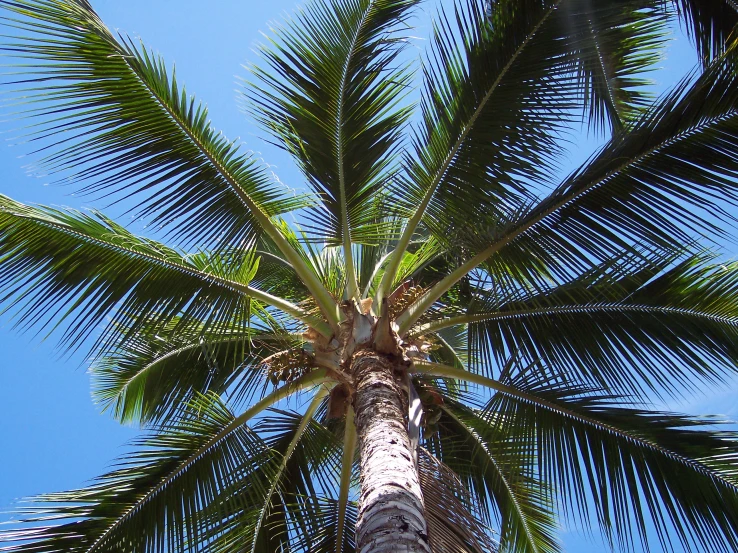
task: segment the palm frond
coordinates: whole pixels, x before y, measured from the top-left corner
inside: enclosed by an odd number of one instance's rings
[[[124,36],[116,37],[107,29],[87,1],[22,0],[2,2],[6,25],[16,31],[3,50],[19,60],[9,78],[18,89],[18,106],[35,124],[30,138],[44,155],[38,169],[53,173],[64,172],[85,192],[108,195],[140,197],[139,213],[187,242],[219,239],[233,245],[252,239],[268,224],[268,218],[302,206],[304,201],[287,196],[278,181],[250,154],[245,154],[211,127],[206,108],[189,97],[158,56]],[[145,199],[140,194],[156,191]]]
[[[20,314],[17,325],[59,326],[64,321],[67,327],[61,342],[70,347],[78,346],[109,315],[112,323],[98,340],[98,344],[109,342],[121,328],[129,338],[144,324],[148,326],[165,325],[179,316],[180,328],[208,321],[212,333],[221,325],[239,321],[245,325],[267,305],[274,306],[327,333],[326,325],[317,321],[298,306],[250,286],[250,280],[256,273],[258,262],[252,251],[244,250],[234,256],[201,253],[188,255],[146,238],[138,237],[99,213],[86,214],[73,211],[29,207],[0,196],[0,253],[3,257],[0,274],[5,310],[14,309]]]
[[[614,133],[622,132],[640,113],[650,106],[653,99],[645,88],[650,82],[644,78],[646,73],[653,71],[662,54],[665,38],[667,17],[654,1],[652,7],[642,0],[624,1],[612,3],[594,2],[590,0],[575,0],[562,3],[555,16],[562,19],[556,25],[567,29],[568,61],[578,76],[584,107],[590,126],[596,130],[610,127]]]
[[[270,218],[306,205],[305,200],[285,194],[284,187],[252,155],[241,152],[239,146],[213,130],[207,118],[207,110],[181,90],[174,75],[168,76],[165,63],[142,45],[138,47],[125,36],[115,37],[103,24],[87,0],[25,0],[0,2],[11,14],[5,18],[8,26],[18,31],[4,51],[29,62],[18,64],[14,76],[21,108],[37,122],[29,139],[40,142],[39,152],[47,152],[40,165],[47,172],[67,172],[67,179],[83,184],[82,191],[99,195],[125,197],[147,192],[150,198],[141,200],[136,212],[187,243],[243,245],[265,231],[278,246],[315,297],[326,318],[335,326],[338,321],[334,303],[283,237]]]
[[[181,406],[178,414],[144,438],[133,443],[136,450],[120,459],[115,470],[97,479],[90,487],[75,491],[45,495],[35,499],[42,505],[28,509],[19,529],[0,533],[0,541],[11,544],[4,551],[11,553],[35,553],[65,551],[80,553],[129,550],[153,552],[177,551],[200,551],[201,546],[228,532],[228,520],[234,518],[233,513],[254,512],[254,506],[263,506],[265,494],[271,497],[287,460],[269,441],[275,436],[261,437],[245,424],[281,401],[304,389],[319,386],[319,395],[323,393],[326,371],[318,369],[266,395],[235,418],[216,394],[197,395],[188,403]]]
[[[219,502],[208,514],[218,526],[209,545],[210,550],[219,553],[242,551],[280,551],[289,548],[309,551],[325,538],[321,532],[315,532],[324,513],[317,508],[321,505],[320,491],[327,489],[323,474],[326,465],[332,466],[337,463],[340,445],[331,431],[317,421],[314,416],[324,402],[328,389],[322,387],[303,413],[279,410],[273,410],[255,425],[254,430],[262,436],[269,449],[278,452],[281,460],[274,473],[264,480],[260,491],[250,503],[240,503],[234,511],[227,511],[229,504],[243,493],[239,482],[222,494]],[[223,518],[223,508],[229,513]]]
[[[280,221],[279,228],[285,240],[302,262],[311,272],[313,276],[326,291],[334,302],[339,302],[346,286],[348,272],[346,268],[342,248],[335,246],[318,245],[311,239],[303,228],[295,224],[289,225],[284,221]],[[318,303],[310,296],[304,299],[309,302]],[[287,258],[282,257],[286,263]]]
[[[267,375],[261,365],[263,359],[276,352],[302,343],[300,338],[289,334],[270,333],[261,328],[244,328],[238,325],[218,333],[204,328],[181,331],[176,323],[167,328],[141,329],[132,337],[125,339],[110,352],[106,352],[93,362],[90,370],[93,384],[93,398],[121,422],[135,422],[145,424],[162,420],[177,412],[177,406],[186,402],[195,394],[203,394],[209,391],[221,395],[227,392],[231,397],[240,398],[254,391],[260,384],[265,385]]]
[[[545,487],[528,469],[531,463],[529,452],[513,443],[500,438],[500,433],[485,422],[480,416],[464,405],[447,397],[440,408],[440,418],[437,424],[438,434],[428,439],[426,443],[430,451],[456,474],[472,496],[474,505],[480,509],[480,513],[490,524],[495,517],[500,523],[499,550],[520,553],[535,553],[554,552],[559,550],[556,534],[556,523]]]
[[[341,511],[340,504],[336,499],[328,497],[316,497],[301,503],[301,508],[309,510],[311,517],[307,529],[301,528],[294,532],[294,539],[290,542],[291,550],[297,553],[335,553],[339,550],[343,553],[355,553],[355,546],[354,533],[349,531],[340,534],[335,531],[340,527],[339,520]],[[358,510],[355,502],[348,501],[345,510],[345,527],[354,528],[358,517]]]
[[[555,11],[556,2],[529,1],[517,7],[508,1],[496,3],[494,23],[489,23],[482,1],[468,0],[455,5],[453,17],[443,13],[436,25],[429,62],[425,68],[424,98],[421,105],[423,120],[406,160],[407,175],[397,182],[394,201],[403,209],[408,221],[377,292],[377,304],[389,293],[403,255],[418,225],[424,220],[438,231],[436,221],[447,221],[449,216],[441,217],[458,193],[458,204],[464,203],[467,209],[518,202],[526,192],[514,176],[523,175],[533,178],[541,173],[556,145],[548,132],[563,114],[561,109],[541,110],[536,109],[548,92],[546,83],[532,85],[541,88],[541,92],[505,86],[508,79],[520,85],[519,73],[527,67],[521,60],[531,40]],[[505,156],[507,143],[515,144],[521,156]],[[568,100],[565,93],[558,96],[562,106]],[[504,104],[504,111],[494,108]],[[476,161],[485,159],[481,167]],[[487,170],[495,167],[492,176]]]
[[[277,296],[297,304],[304,302],[310,298],[310,293],[290,262],[267,236],[262,236],[260,240],[256,242],[256,254],[260,259],[259,267],[251,282],[256,287]]]
[[[553,382],[530,370],[506,371],[501,382],[466,371],[425,362],[415,362],[415,371],[443,377],[467,380],[497,392],[486,408],[474,414],[491,428],[498,429],[496,444],[512,444],[512,451],[529,455],[528,461],[542,482],[557,491],[563,512],[588,522],[589,500],[594,500],[597,521],[607,537],[625,550],[633,550],[633,537],[638,534],[642,546],[647,547],[647,523],[652,523],[664,548],[670,546],[675,536],[686,550],[731,551],[738,538],[738,480],[738,436],[732,432],[706,430],[702,427],[719,423],[719,419],[649,411],[638,405],[631,407],[632,399],[603,393],[575,384]]]
[[[673,396],[691,392],[703,385],[724,382],[734,373],[738,356],[738,305],[735,300],[738,283],[738,265],[730,262],[716,263],[710,254],[642,253],[625,255],[588,271],[572,281],[537,290],[514,289],[505,294],[504,286],[479,291],[466,313],[420,326],[416,332],[425,334],[447,327],[468,324],[472,358],[485,361],[487,367],[502,366],[513,352],[529,364],[540,359],[555,380],[581,382],[615,393],[645,396],[666,393]]]
[[[274,445],[281,440],[286,444],[283,455],[283,460],[279,467],[278,472],[270,479],[271,483],[258,506],[258,513],[253,522],[253,534],[250,547],[251,553],[255,553],[259,549],[258,545],[261,538],[262,529],[270,514],[273,496],[282,484],[282,479],[286,477],[286,471],[290,469],[289,462],[302,440],[304,433],[312,424],[315,413],[328,395],[330,389],[324,386],[320,388],[303,414],[296,414],[290,418],[295,424],[287,424],[286,431],[284,422],[271,417],[263,419],[259,424],[259,430],[273,435]],[[302,463],[298,463],[292,467],[293,473],[287,484],[296,491],[305,495],[312,490],[312,478],[309,472],[309,467]],[[300,474],[293,474],[296,470]]]
[[[256,475],[265,474],[267,479],[274,475],[280,459],[241,421],[237,420],[215,395],[198,396],[183,408],[176,421],[161,428],[158,432],[136,442],[137,451],[121,458],[114,470],[99,478],[89,487],[76,491],[44,495],[35,499],[41,505],[27,509],[29,517],[23,522],[38,525],[1,533],[2,540],[10,545],[3,550],[14,553],[64,551],[86,553],[129,550],[157,552],[172,551],[198,551],[198,545],[204,534],[199,515],[217,496],[219,491],[237,481],[250,484],[244,491],[243,502],[261,492],[261,480]]]
[[[451,469],[436,459],[426,449],[420,449],[418,468],[420,483],[423,494],[429,533],[429,541],[434,553],[492,553],[498,549],[491,536],[491,531],[479,522],[479,515],[476,511],[473,500],[461,481]]]
[[[551,273],[567,274],[606,260],[638,244],[649,248],[678,249],[693,242],[694,234],[713,240],[726,236],[725,228],[733,224],[733,218],[726,209],[738,201],[735,176],[738,172],[738,110],[738,86],[735,51],[730,50],[695,80],[685,79],[633,125],[627,134],[615,137],[587,162],[540,202],[489,228],[469,227],[464,234],[467,248],[476,252],[429,291],[399,323],[401,330],[406,331],[421,314],[464,276],[485,262],[522,267],[534,262],[546,265]],[[705,198],[710,198],[712,209],[709,213],[703,211]]]
[[[587,163],[569,177],[547,198],[501,235],[489,251],[497,250],[506,242],[513,249],[537,241],[552,251],[548,258],[575,259],[587,256],[603,259],[632,243],[678,248],[691,242],[694,234],[714,239],[725,235],[725,228],[733,223],[731,216],[722,208],[736,203],[735,175],[738,167],[735,163],[738,90],[735,68],[736,54],[732,50],[712,64],[694,83],[686,79],[636,123],[628,135],[611,141]],[[715,208],[708,214],[700,210],[706,196],[715,202]],[[571,240],[567,247],[562,243]]]
[[[738,4],[733,0],[705,1],[695,0],[671,0],[696,47],[697,51],[702,63],[706,65],[719,56],[735,42],[738,22]]]
[[[519,438],[528,444],[532,438],[537,449],[542,479],[557,488],[561,505],[583,514],[590,499],[594,502],[597,520],[605,535],[626,550],[634,550],[633,538],[637,535],[645,548],[648,523],[654,526],[662,546],[669,547],[675,536],[686,550],[732,551],[738,540],[738,487],[735,477],[738,468],[738,440],[733,432],[708,430],[704,428],[721,421],[715,419],[649,411],[638,407],[622,407],[629,402],[621,397],[592,394],[569,386],[556,387],[523,373],[510,381],[516,392],[504,392],[489,404],[487,419],[501,419],[512,437],[520,427],[526,429]]]
[[[338,497],[335,542],[336,542],[335,553],[347,553],[349,548],[345,542],[350,535],[353,539],[353,533],[350,529],[354,528],[356,523],[349,525],[349,509],[350,505],[349,498],[354,470],[357,444],[357,434],[354,419],[355,417],[353,407],[349,406],[345,417],[343,446]]]
[[[389,289],[394,290],[408,280],[428,281],[436,277],[429,274],[437,269],[433,265],[448,254],[443,245],[431,236],[425,236],[421,239],[415,240],[409,244],[400,261],[395,278]],[[374,247],[362,246],[362,268],[360,281],[363,287],[363,297],[373,299],[383,277],[389,261],[394,253],[392,237],[387,237],[384,247]]]
[[[436,362],[447,364],[460,368],[468,366],[470,362],[468,334],[468,330],[463,326],[457,326],[440,329],[432,334],[432,339],[436,344],[429,353],[429,359]]]
[[[375,242],[379,231],[375,222],[377,211],[376,195],[392,170],[393,155],[397,150],[399,133],[410,112],[398,104],[410,82],[410,72],[393,68],[398,54],[405,43],[397,33],[404,26],[410,10],[418,0],[314,0],[304,11],[297,12],[285,26],[275,30],[277,36],[259,50],[268,68],[253,67],[258,84],[247,92],[259,121],[276,136],[282,146],[293,154],[313,190],[318,194],[320,205],[311,214],[319,238],[328,242],[343,245],[347,271],[348,297],[359,297],[353,263],[352,242]]]
[[[434,37],[432,58],[427,65],[422,123],[407,161],[407,177],[397,182],[396,195],[408,219],[396,255],[392,258],[378,294],[380,301],[395,275],[401,255],[421,220],[449,247],[458,248],[455,236],[469,227],[509,219],[550,184],[561,148],[561,137],[576,119],[576,111],[584,107],[593,122],[600,121],[605,110],[616,128],[644,105],[641,76],[657,58],[665,19],[658,10],[644,6],[641,10],[602,3],[546,1],[494,1],[488,14],[482,0],[466,0],[458,4],[452,17],[443,14]]]

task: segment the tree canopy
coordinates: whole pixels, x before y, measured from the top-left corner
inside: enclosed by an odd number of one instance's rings
[[[694,551],[738,550],[738,437],[719,417],[686,415],[659,408],[655,403],[725,386],[738,370],[738,263],[725,260],[738,198],[738,59],[733,35],[738,11],[731,0],[460,0],[440,6],[429,43],[418,61],[406,48],[420,0],[314,0],[268,34],[239,94],[268,141],[290,153],[305,182],[297,193],[286,188],[264,161],[212,127],[206,106],[187,93],[166,61],[142,43],[106,27],[87,0],[0,0],[7,38],[1,48],[13,61],[3,84],[35,150],[38,169],[106,202],[123,203],[152,230],[142,235],[100,212],[29,205],[0,195],[0,306],[21,328],[55,332],[64,350],[90,349],[95,401],[119,421],[144,425],[146,432],[111,470],[84,488],[37,497],[17,529],[0,532],[6,552],[366,552],[367,515],[368,437],[360,428],[368,409],[357,359],[368,352],[391,364],[389,392],[401,406],[428,533],[416,537],[434,552],[560,552],[559,529],[564,521],[596,529],[611,546],[627,551],[675,545]],[[701,64],[663,95],[652,94],[648,85],[673,25],[684,26]],[[604,144],[578,168],[562,176],[568,141],[582,126]],[[415,86],[421,100],[407,101]]]

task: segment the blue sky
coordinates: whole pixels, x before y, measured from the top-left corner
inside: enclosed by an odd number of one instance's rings
[[[12,322],[7,316],[0,319],[0,511],[6,511],[24,496],[77,487],[103,471],[122,450],[122,445],[138,434],[136,429],[119,425],[92,404],[84,356],[81,352],[65,357],[54,347],[54,336],[45,341],[31,333],[20,334],[12,329]],[[247,74],[240,64],[255,60],[253,45],[268,28],[268,21],[278,19],[295,6],[295,0],[197,2],[193,0],[93,0],[93,4],[110,27],[144,39],[147,45],[160,52],[169,63],[176,63],[178,81],[187,84],[187,90],[208,104],[214,125],[231,138],[239,137],[249,149],[260,152],[289,187],[300,188],[301,178],[286,154],[260,140],[257,129],[239,109],[236,101],[237,77]],[[102,206],[71,195],[69,189],[48,185],[44,179],[29,177],[22,168],[26,161],[18,157],[28,150],[22,146],[10,146],[16,124],[0,121],[0,175],[0,192],[22,202],[82,207],[91,205]],[[689,48],[677,34],[662,69],[655,76],[663,85],[673,82],[692,67],[694,60]],[[732,390],[724,390],[713,395],[698,397],[673,408],[694,412],[715,412],[736,416]],[[593,545],[574,532],[563,532],[568,551],[579,553],[592,550]],[[581,160],[592,150],[593,142],[583,135],[572,153],[573,159]],[[422,15],[413,34],[419,37],[427,36],[429,29],[428,18]],[[411,46],[419,52],[424,42],[418,38]],[[427,2],[424,9],[432,12],[433,2]],[[1,514],[0,520],[8,520],[11,515]],[[109,213],[115,214],[121,209],[113,208]]]

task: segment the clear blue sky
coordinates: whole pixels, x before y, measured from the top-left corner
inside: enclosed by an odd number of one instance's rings
[[[92,404],[83,354],[61,358],[52,338],[44,342],[31,333],[20,334],[12,329],[12,321],[0,317],[0,511],[6,511],[20,498],[34,494],[78,487],[102,472],[121,451],[123,445],[137,434],[137,429],[122,427]],[[93,4],[110,27],[143,38],[145,42],[176,64],[178,80],[186,84],[188,91],[208,103],[214,125],[231,138],[240,137],[250,149],[261,152],[286,184],[296,188],[300,187],[300,176],[284,153],[262,142],[257,135],[259,131],[236,106],[236,77],[246,73],[241,64],[256,59],[251,47],[268,28],[268,22],[278,19],[297,4],[294,0],[272,0],[268,2],[221,0],[210,2],[187,0],[93,0]],[[95,205],[70,195],[68,189],[47,186],[43,179],[28,177],[22,168],[24,161],[18,157],[26,151],[22,146],[9,147],[13,124],[0,121],[0,175],[0,192],[22,202],[77,206]],[[683,39],[676,39],[663,65],[665,69],[654,76],[663,83],[670,83],[692,67],[694,59]],[[694,398],[692,402],[672,407],[693,412],[714,412],[735,415],[731,391],[724,391],[715,396]],[[574,532],[561,532],[569,552],[582,553],[601,548],[597,542],[589,542]],[[572,157],[580,161],[592,148],[583,135]],[[422,38],[429,33],[428,17],[420,17],[415,35]],[[425,10],[433,12],[434,1],[425,3]],[[419,40],[414,43],[419,53],[424,41]],[[0,520],[8,520],[9,515],[2,514]]]

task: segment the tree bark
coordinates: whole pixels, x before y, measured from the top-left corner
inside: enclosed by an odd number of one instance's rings
[[[422,493],[408,438],[402,391],[394,376],[393,364],[388,357],[365,349],[354,354],[351,366],[355,384],[354,408],[356,415],[355,419],[360,449],[361,487],[356,535],[356,553],[382,553],[395,552],[430,553]]]

